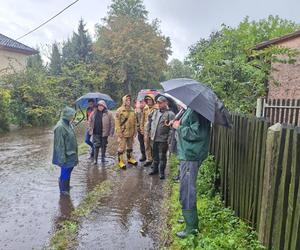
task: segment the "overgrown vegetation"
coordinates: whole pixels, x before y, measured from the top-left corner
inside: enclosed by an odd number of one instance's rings
[[[8,131],[9,127],[9,114],[8,114],[11,98],[10,93],[11,92],[5,89],[1,88],[0,89],[0,132],[3,132]]]
[[[208,84],[218,95],[225,103],[230,110],[236,112],[250,113],[254,110],[257,98],[266,95],[266,84],[269,79],[272,68],[272,63],[276,62],[289,63],[294,63],[296,54],[295,50],[285,48],[277,46],[272,46],[259,51],[254,49],[258,43],[293,32],[299,29],[300,25],[294,22],[283,19],[277,16],[269,16],[268,18],[257,21],[251,21],[247,17],[236,27],[230,27],[223,24],[219,31],[212,33],[208,39],[202,39],[190,48],[190,53],[187,59],[188,63],[193,69],[195,73],[195,78],[204,83]]]
[[[91,37],[86,28],[83,19],[79,21],[78,29],[67,41],[60,43],[54,43],[51,48],[50,62],[44,66],[40,55],[31,57],[25,72],[16,73],[1,79],[0,88],[1,93],[5,90],[10,90],[11,98],[6,95],[5,103],[10,103],[9,107],[1,103],[0,112],[8,114],[2,118],[6,121],[0,126],[6,129],[7,123],[12,122],[21,126],[40,126],[49,125],[59,118],[59,110],[65,105],[73,105],[76,99],[87,92],[100,91],[111,95],[119,103],[122,96],[128,92],[134,95],[142,88],[157,87],[161,76],[167,68],[167,61],[171,51],[170,39],[162,34],[157,20],[150,21],[142,0],[113,0],[106,16],[96,27],[97,32],[95,41],[92,41]]]
[[[200,221],[200,233],[196,236],[192,235],[185,239],[180,239],[176,237],[175,233],[182,230],[184,225],[178,223],[177,221],[181,214],[181,209],[178,198],[179,196],[179,185],[174,183],[170,179],[169,182],[171,195],[169,199],[166,203],[168,214],[167,223],[165,229],[162,249],[203,249],[207,250],[224,249],[228,250],[239,249],[247,249],[251,250],[264,249],[257,239],[256,233],[244,222],[234,215],[230,209],[224,207],[219,194],[215,193],[216,167],[212,155],[202,164],[197,181],[198,195],[198,200],[197,204],[198,208],[198,214]],[[177,171],[177,166],[178,162],[174,156],[171,160],[171,171],[174,175]]]
[[[46,247],[46,249],[53,250],[58,250],[73,249],[76,245],[76,238],[79,228],[80,221],[85,217],[89,215],[92,211],[98,204],[103,197],[107,195],[111,190],[112,186],[110,181],[106,180],[95,187],[92,191],[87,194],[83,200],[78,206],[72,213],[69,219],[62,222],[59,226],[59,228],[55,233],[51,239],[49,246]]]
[[[44,65],[40,55],[36,55],[30,58],[25,72],[18,73],[2,78],[0,84],[0,100],[1,130],[7,130],[9,122],[22,126],[42,126],[52,124],[59,116],[59,110],[65,105],[74,105],[75,99],[88,92],[98,91],[108,93],[116,102],[120,102],[121,98],[126,92],[135,96],[140,89],[147,88],[160,88],[159,82],[170,78],[187,77],[194,78],[210,86],[225,103],[230,110],[235,112],[252,113],[255,107],[257,98],[266,95],[266,85],[274,62],[294,63],[296,52],[290,49],[274,46],[261,50],[254,50],[255,44],[298,30],[300,25],[294,22],[283,19],[277,16],[273,16],[257,21],[250,21],[247,17],[236,27],[222,26],[219,31],[212,33],[208,39],[203,39],[191,46],[189,54],[184,62],[175,59],[168,63],[168,59],[171,54],[171,40],[160,31],[160,22],[156,19],[150,20],[142,0],[112,0],[107,15],[100,23],[96,24],[96,36],[94,42],[85,26],[84,19],[79,21],[78,29],[67,41],[52,44],[49,63]]]

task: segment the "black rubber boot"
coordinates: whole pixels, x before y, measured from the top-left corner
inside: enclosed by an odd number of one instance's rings
[[[145,152],[141,152],[141,154],[142,154],[140,159],[139,160],[140,162],[144,162],[146,159],[146,157]]]
[[[151,172],[150,170],[149,175],[154,175],[158,174],[158,164],[155,162],[154,161],[151,167]]]
[[[159,166],[159,173],[160,179],[165,179],[165,163],[161,163]]]
[[[152,165],[154,163],[151,161],[146,161],[144,165],[144,167],[148,167]]]
[[[98,146],[96,149],[95,147],[94,158],[94,164],[97,165],[98,163],[99,150]]]
[[[102,147],[101,150],[101,162],[104,163],[105,163],[106,148],[107,147]]]

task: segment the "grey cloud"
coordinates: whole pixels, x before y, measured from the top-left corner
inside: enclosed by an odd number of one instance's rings
[[[275,15],[277,14],[284,18],[290,19],[300,23],[300,17],[298,13],[300,2],[299,0],[254,0],[250,1],[232,0],[144,0],[147,9],[151,19],[157,18],[161,20],[161,28],[163,33],[171,38],[173,52],[173,57],[183,59],[188,52],[188,47],[193,44],[202,37],[206,37],[213,31],[219,29],[221,24],[223,23],[233,26],[237,25],[246,15],[253,19],[258,19],[266,17],[271,14]],[[55,41],[60,42],[68,38],[77,27],[79,19],[83,17],[88,24],[89,30],[94,31],[94,24],[99,23],[106,14],[110,0],[81,0],[61,15],[41,29],[20,41],[34,47],[38,44],[48,44]],[[11,0],[9,1],[2,1],[0,12],[0,32],[13,38],[16,38],[44,21],[73,1],[49,0],[45,1],[37,0],[28,0],[21,2],[18,0]]]

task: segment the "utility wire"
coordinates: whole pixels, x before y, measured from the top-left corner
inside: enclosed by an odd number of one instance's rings
[[[17,41],[32,33],[38,29],[45,25],[55,18],[66,10],[79,1],[80,0],[76,0],[67,6],[62,10],[49,19],[38,26],[32,30],[23,35],[16,39],[16,41]]]

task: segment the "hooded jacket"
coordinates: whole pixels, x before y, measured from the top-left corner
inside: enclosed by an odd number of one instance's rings
[[[115,119],[115,128],[116,132],[119,137],[124,137],[128,138],[133,137],[136,135],[137,129],[136,115],[133,108],[131,107],[126,107],[125,102],[126,104],[126,99],[129,95],[125,95],[122,99],[123,102],[122,106],[117,109]]]
[[[141,123],[140,128],[141,132],[147,134],[148,132],[147,125],[149,120],[149,116],[152,112],[156,110],[154,96],[152,94],[148,94],[150,95],[145,96],[145,100],[148,97],[152,99],[153,101],[153,106],[146,105],[143,111],[143,113],[141,119]]]
[[[52,164],[65,167],[75,167],[78,163],[78,147],[75,133],[69,121],[71,117],[73,117],[75,113],[75,110],[69,107],[63,109],[61,118],[56,125],[54,129],[54,138],[53,155]]]
[[[114,119],[112,113],[109,111],[108,110],[105,101],[100,101],[99,100],[98,105],[101,105],[106,108],[103,110],[102,125],[102,136],[105,137],[112,136],[114,135],[115,125]],[[95,120],[96,112],[98,111],[94,111],[90,116],[89,123],[89,134],[93,136],[93,132],[95,124]]]

